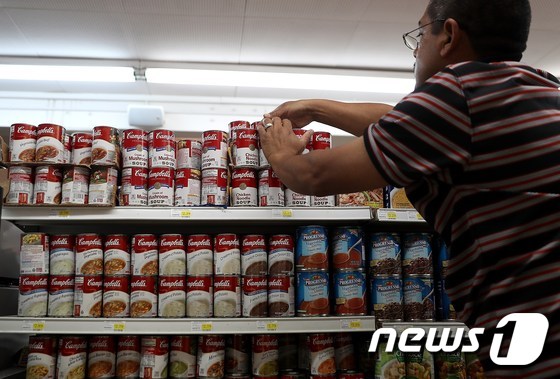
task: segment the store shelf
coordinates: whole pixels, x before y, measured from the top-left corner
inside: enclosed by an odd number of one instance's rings
[[[207,207],[113,207],[109,208],[83,207],[67,207],[59,206],[47,207],[5,206],[1,218],[22,225],[36,225],[43,222],[61,222],[65,223],[110,221],[133,223],[150,223],[154,221],[177,222],[191,221],[196,222],[249,222],[260,222],[264,221],[281,222],[313,221],[330,222],[340,222],[346,220],[356,222],[371,220],[372,215],[370,207],[336,207],[314,208],[255,208],[241,207],[237,208]]]
[[[398,209],[384,208],[374,209],[374,220],[382,222],[406,222],[425,223],[425,221],[421,215],[414,209]]]
[[[101,318],[97,319],[57,318],[40,318],[0,317],[0,333],[37,334],[136,334],[140,335],[153,334],[171,335],[184,334],[265,334],[288,333],[304,333],[357,332],[374,331],[375,320],[373,316],[337,317],[326,317],[261,318],[227,318],[197,319],[191,318],[169,319]]]

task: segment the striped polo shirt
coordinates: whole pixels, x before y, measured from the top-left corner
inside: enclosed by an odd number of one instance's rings
[[[516,312],[537,312],[546,315],[550,324],[546,346],[539,360],[528,367],[514,368],[492,365],[488,358],[491,335],[486,332],[478,352],[490,376],[530,378],[560,377],[560,93],[558,80],[550,74],[515,62],[486,63],[473,61],[448,66],[406,97],[377,123],[371,125],[364,136],[366,147],[374,164],[390,184],[405,188],[409,198],[419,212],[445,240],[451,255],[447,281],[448,293],[462,320],[469,326],[492,329],[503,316]]]

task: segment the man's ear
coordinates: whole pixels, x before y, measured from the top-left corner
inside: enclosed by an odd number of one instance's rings
[[[442,57],[446,57],[455,52],[460,47],[461,43],[466,42],[464,33],[461,29],[457,21],[453,19],[447,19],[444,23],[442,27],[443,29],[441,35],[440,49],[440,53]]]

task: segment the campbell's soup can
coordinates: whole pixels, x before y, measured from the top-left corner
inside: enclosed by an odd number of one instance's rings
[[[201,167],[203,170],[211,168],[216,169],[227,169],[227,155],[228,150],[227,145],[228,137],[228,133],[217,130],[203,131],[202,138],[202,150]]]
[[[131,269],[132,275],[157,275],[159,271],[158,270],[158,237],[153,234],[137,234],[132,236],[131,243]]]
[[[176,141],[174,132],[167,130],[153,130],[148,135],[149,157],[149,168],[164,167],[174,169],[176,168]]]
[[[75,279],[74,302],[74,317],[83,317],[87,318],[96,317],[101,317],[102,311],[103,287],[103,278],[100,274],[95,276],[76,276]]]
[[[258,132],[254,129],[238,129],[232,136],[232,158],[234,167],[241,168],[251,168],[255,169],[259,167],[258,138]]]
[[[74,292],[75,284],[74,275],[54,275],[50,274],[48,282],[49,282],[48,311],[47,315],[50,317],[72,317],[73,313],[74,299]]]
[[[147,379],[163,379],[167,378],[169,351],[169,341],[167,336],[143,336],[141,339],[141,347],[140,378]]]
[[[88,343],[88,355],[87,359],[88,363],[87,372],[87,377],[91,379],[96,378],[112,378],[115,376],[116,356],[117,348],[115,338],[114,336],[99,336],[95,335],[90,337]]]
[[[205,318],[213,316],[213,276],[187,276],[186,311],[186,316],[194,318]]]
[[[37,126],[23,123],[11,124],[10,131],[9,147],[10,155],[10,162],[14,163],[31,162],[35,162],[35,158],[37,138]]]
[[[429,275],[433,274],[433,267],[431,241],[431,235],[427,233],[405,233],[403,237],[402,246],[402,254],[403,275]]]
[[[121,144],[122,148],[122,165],[124,168],[131,167],[148,168],[148,133],[141,129],[128,129],[123,131]]]
[[[185,336],[180,335],[176,336],[170,336],[169,368],[168,373],[169,378],[175,379],[190,378],[194,378],[196,375],[196,363],[198,339],[196,336],[184,335]]]
[[[121,172],[121,179],[120,204],[126,206],[148,206],[148,168],[135,167],[133,168],[123,168]]]
[[[259,206],[263,207],[270,206],[278,206],[283,207],[285,204],[284,186],[273,170],[269,168],[258,171],[259,181],[258,192]]]
[[[322,131],[315,131],[312,136],[311,142],[312,144],[312,149],[315,150],[321,150],[330,149],[332,146],[332,138],[331,133]]]
[[[175,173],[175,181],[174,204],[176,206],[196,206],[200,205],[201,199],[201,177],[202,175],[200,170],[191,168],[178,168]]]
[[[89,133],[82,132],[72,133],[72,150],[70,163],[74,165],[82,165],[89,166],[92,161],[92,153],[93,135]]]
[[[75,275],[103,275],[103,247],[102,238],[99,234],[91,233],[76,234],[76,268]]]
[[[332,207],[336,206],[336,196],[334,195],[330,195],[326,196],[311,196],[311,206],[314,207]]]
[[[296,284],[297,288],[296,293],[296,316],[326,316],[330,313],[329,282],[329,273],[326,271],[302,271],[296,273]]]
[[[87,337],[83,336],[64,336],[59,338],[58,345],[58,354],[56,374],[56,378],[66,378],[83,379],[86,377],[87,347]]]
[[[173,168],[159,167],[149,169],[148,184],[148,206],[173,206],[174,202],[174,183],[175,173]]]
[[[118,159],[119,133],[118,129],[108,126],[95,126],[93,129],[93,136],[91,157],[92,159],[92,165],[101,165],[110,166],[117,165]]]
[[[267,158],[261,145],[260,138],[258,142],[259,160],[259,165],[261,169],[268,168],[270,167],[270,165]]]
[[[370,276],[370,305],[372,303],[371,314],[375,316],[376,320],[383,321],[398,321],[403,320],[404,315],[403,304],[403,283],[400,275],[396,275],[392,276]]]
[[[352,333],[335,333],[334,336],[335,358],[336,363],[336,367],[338,371],[348,371],[356,369],[356,365],[354,343]]]
[[[327,227],[321,226],[313,225],[299,227],[296,231],[296,244],[295,251],[296,269],[300,270],[305,269],[315,270],[328,269],[328,252],[329,244]]]
[[[28,205],[33,203],[34,186],[33,183],[34,179],[33,170],[31,167],[17,166],[11,166],[8,171],[9,183],[9,190],[5,200],[6,204]]]
[[[60,235],[50,235],[49,252],[49,271],[51,275],[71,275],[75,274],[75,235],[64,234]]]
[[[333,267],[336,269],[351,269],[364,268],[365,250],[363,240],[363,234],[361,228],[352,226],[350,227],[337,227],[332,231],[331,242]]]
[[[103,283],[103,317],[111,318],[120,317],[129,317],[130,313],[130,276],[126,275],[116,276],[109,276],[105,275]]]
[[[331,375],[336,373],[335,351],[334,344],[334,339],[332,334],[322,333],[315,333],[311,334],[308,334],[307,339],[310,356],[310,375]]]
[[[37,137],[35,157],[35,162],[50,163],[64,163],[64,139],[66,132],[65,128],[62,126],[54,124],[40,124],[37,128]]]
[[[19,280],[18,312],[18,316],[25,317],[43,317],[47,315],[48,301],[48,275],[20,275]]]
[[[235,375],[235,377],[242,375],[248,375],[249,371],[251,346],[250,337],[249,335],[234,334],[226,336],[225,365],[225,371],[227,375]]]
[[[67,167],[63,168],[62,190],[61,191],[62,195],[61,204],[77,204],[81,205],[88,204],[89,200],[89,190],[90,170],[85,167],[77,167]]]
[[[248,168],[234,168],[231,177],[231,206],[258,206],[257,185],[257,174],[255,170]]]
[[[214,256],[212,241],[212,237],[207,234],[195,234],[187,236],[187,249],[186,253],[187,265],[187,275],[213,275],[213,254]]]
[[[68,134],[66,134],[65,133],[63,147],[64,145],[64,154],[63,163],[67,164],[70,163],[71,159],[72,149],[72,136]]]
[[[132,276],[131,279],[130,308],[130,316],[134,318],[153,318],[157,316],[158,291],[157,290],[157,277],[153,276]]]
[[[268,275],[293,275],[294,271],[294,241],[292,235],[286,234],[276,234],[270,236],[268,242],[269,247],[268,258]]]
[[[223,168],[215,169],[202,169],[201,192],[201,205],[216,205],[223,206],[228,204],[228,173],[227,169],[221,169]]]
[[[192,139],[182,139],[177,141],[177,169],[188,168],[199,170],[201,170],[202,147],[202,143],[200,140]]]
[[[139,373],[141,358],[141,351],[140,336],[130,335],[125,336],[118,336],[117,339],[116,373],[116,378],[121,379],[134,379],[139,377]]]
[[[37,166],[35,170],[33,201],[34,204],[60,204],[62,196],[62,171],[60,167],[48,166]]]
[[[368,256],[370,270],[373,275],[401,275],[402,271],[401,247],[400,236],[396,233],[387,233],[382,232],[378,233],[372,233],[370,236],[370,242],[368,250]]]
[[[42,233],[27,233],[21,236],[20,261],[20,274],[49,274],[49,235]]]
[[[214,317],[241,317],[241,279],[239,275],[221,275],[219,276],[214,276]]]
[[[230,274],[241,275],[241,264],[240,243],[237,234],[227,233],[219,234],[214,236],[214,275],[226,275]]]
[[[268,278],[268,317],[293,317],[295,314],[295,290],[294,277],[285,275],[270,275]]]
[[[26,378],[35,378],[54,379],[56,370],[57,348],[57,341],[56,337],[50,336],[30,336],[28,345],[29,351],[27,358]]]
[[[268,282],[266,274],[259,276],[242,276],[242,317],[267,317],[268,313]]]
[[[105,237],[103,248],[104,274],[107,275],[129,275],[131,271],[131,267],[130,262],[131,258],[130,253],[130,244],[128,235],[120,234],[110,234]]]
[[[216,335],[200,335],[198,338],[197,361],[197,376],[200,378],[213,378],[218,379],[224,377],[225,355],[225,340],[224,336]]]
[[[182,234],[164,234],[159,236],[159,275],[165,275],[169,276],[178,275],[186,275],[186,253],[184,240]]]
[[[366,304],[366,276],[363,269],[349,269],[347,270],[338,270],[333,274],[335,309],[335,314],[340,315],[364,315],[367,313]]]
[[[298,193],[286,187],[284,191],[285,201],[285,207],[311,207],[311,196]]]
[[[89,190],[89,204],[96,205],[103,205],[110,206],[114,205],[115,199],[115,195],[117,190],[118,170],[112,167],[105,166],[107,167],[97,167],[91,170]]]
[[[279,374],[278,365],[279,354],[278,351],[278,336],[270,334],[271,335],[256,335],[252,336],[252,374],[261,377],[275,377]]]
[[[229,136],[230,136],[232,140],[235,139],[235,134],[236,136],[237,131],[247,129],[257,129],[250,122],[242,120],[235,120],[237,121],[232,121],[228,123]]]
[[[158,289],[159,293],[158,298],[158,317],[173,318],[185,317],[186,313],[186,278],[177,276],[158,276]]]
[[[252,235],[244,235],[241,239],[241,274],[249,276],[267,275],[267,257],[266,244],[264,235],[254,234]]]

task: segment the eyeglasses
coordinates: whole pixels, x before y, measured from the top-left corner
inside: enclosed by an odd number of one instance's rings
[[[404,43],[408,48],[412,50],[416,50],[418,47],[420,43],[422,35],[423,34],[419,32],[417,36],[412,36],[413,33],[420,30],[425,27],[434,23],[439,22],[443,22],[446,20],[444,19],[436,19],[436,20],[420,26],[417,28],[411,31],[404,34],[402,35]]]

